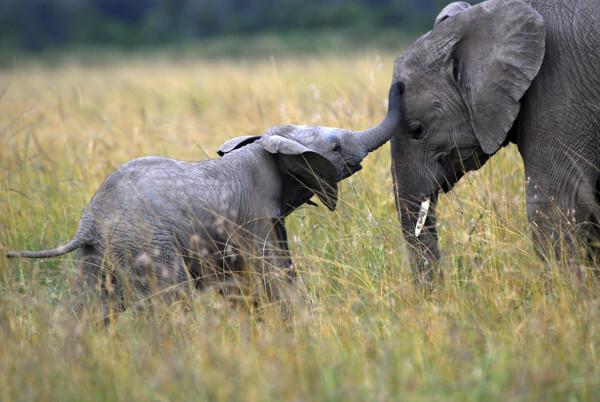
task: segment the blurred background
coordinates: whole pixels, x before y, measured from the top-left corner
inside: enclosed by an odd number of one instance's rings
[[[348,44],[376,44],[385,48],[387,34],[392,31],[414,38],[430,29],[435,16],[451,0],[155,0],[0,0],[0,50],[3,54],[22,51],[35,52],[91,46],[125,48],[144,48],[202,41],[222,37],[272,37],[284,42],[286,46],[300,50],[312,50],[316,46],[325,46],[322,39],[316,42],[310,37],[317,34],[322,38],[332,38],[328,45],[341,46]],[[221,45],[225,52],[235,52],[241,50]]]

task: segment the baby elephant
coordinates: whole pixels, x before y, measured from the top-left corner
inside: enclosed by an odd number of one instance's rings
[[[286,286],[293,282],[296,275],[288,247],[284,218],[294,210],[310,200],[314,193],[331,210],[335,210],[337,198],[337,183],[361,169],[360,163],[366,155],[388,141],[400,123],[403,83],[396,83],[390,89],[388,114],[380,124],[368,130],[356,132],[335,128],[290,125],[271,128],[262,135],[240,137],[229,140],[218,150],[220,158],[197,162],[185,162],[157,157],[145,157],[133,160],[120,167],[107,178],[84,211],[74,238],[66,245],[52,250],[11,252],[6,257],[45,258],[59,256],[76,250],[77,268],[73,291],[75,312],[93,299],[102,301],[100,305],[122,310],[127,289],[133,289],[146,296],[170,292],[174,289],[215,286],[225,292],[229,283],[239,285],[241,279],[259,283],[268,301],[280,301]]]

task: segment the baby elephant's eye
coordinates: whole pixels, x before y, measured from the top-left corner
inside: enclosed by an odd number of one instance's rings
[[[425,131],[423,127],[423,124],[419,121],[415,121],[409,124],[409,130],[411,134],[411,135],[414,139],[418,139],[423,137]]]
[[[340,153],[341,151],[341,146],[340,144],[336,142],[333,147],[332,150],[333,153]]]

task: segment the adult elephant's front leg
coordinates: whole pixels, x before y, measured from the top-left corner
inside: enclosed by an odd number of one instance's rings
[[[554,258],[560,264],[571,266],[578,266],[588,258],[595,258],[594,234],[598,231],[595,222],[598,218],[598,208],[596,200],[594,187],[589,184],[587,179],[575,168],[570,169],[570,177],[561,181],[559,186],[553,175],[544,174],[528,168],[526,163],[526,181],[527,213],[531,228],[535,248],[537,253],[546,260]]]

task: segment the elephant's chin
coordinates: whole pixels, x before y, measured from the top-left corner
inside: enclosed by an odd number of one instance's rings
[[[344,180],[344,179],[349,177],[362,169],[362,165],[359,163],[357,164],[352,164],[354,165],[347,164],[345,170],[344,168],[340,175],[339,181]]]

